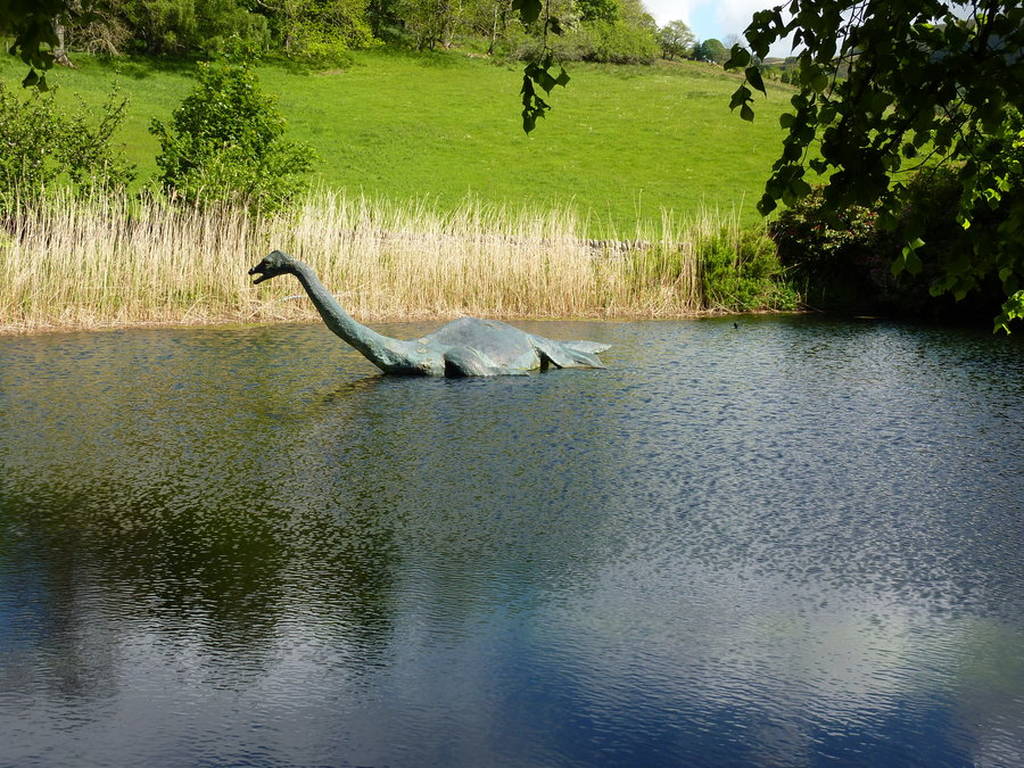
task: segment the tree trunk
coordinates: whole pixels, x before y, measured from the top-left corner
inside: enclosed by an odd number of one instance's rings
[[[57,46],[53,51],[53,55],[56,63],[69,68],[75,68],[68,56],[65,45],[65,39],[66,29],[61,16],[55,16],[52,23],[53,29],[58,42]]]
[[[494,9],[492,29],[489,46],[488,45],[487,53],[489,56],[493,56],[497,38],[499,18],[501,12],[500,7],[496,5]]]
[[[507,26],[507,19],[511,4],[511,0],[495,3],[491,38],[488,50],[488,55],[493,55],[499,37],[504,37]]]

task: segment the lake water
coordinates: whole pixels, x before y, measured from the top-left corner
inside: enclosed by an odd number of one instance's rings
[[[646,323],[525,323],[535,333],[610,342],[605,371],[561,371],[492,380],[386,379],[319,325],[0,337],[0,766],[38,766],[440,766],[1024,766],[1024,343],[979,332],[783,317]],[[384,331],[412,338],[429,326],[393,325]]]

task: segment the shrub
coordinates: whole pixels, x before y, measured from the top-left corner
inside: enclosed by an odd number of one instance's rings
[[[352,63],[353,57],[349,46],[341,35],[331,33],[318,26],[304,25],[297,28],[288,52],[288,57],[302,65],[315,69],[323,69],[333,67],[345,67]]]
[[[132,31],[133,45],[141,52],[154,54],[214,53],[232,38],[240,38],[260,47],[265,47],[269,41],[267,18],[259,14],[250,12],[236,0],[126,0],[118,6],[125,23]]]
[[[889,238],[889,251],[883,254],[889,263],[901,256],[902,247],[923,222],[925,245],[915,252],[921,262],[921,271],[915,275],[907,271],[901,274],[900,284],[918,286],[918,305],[938,308],[928,314],[959,319],[991,320],[1005,299],[1021,285],[1015,281],[1012,267],[1001,275],[1000,269],[1008,266],[1001,249],[1013,249],[1013,240],[1004,236],[1000,223],[1007,219],[1007,207],[1019,197],[1006,195],[1001,202],[977,206],[970,229],[966,230],[960,225],[955,214],[960,205],[963,189],[959,167],[943,166],[919,171],[907,185],[907,203],[898,215],[894,233]],[[1023,164],[1011,162],[1007,180],[1007,190],[1024,190]],[[961,275],[957,287],[953,286],[952,275]],[[1002,151],[1012,151],[1008,146]]]
[[[770,224],[770,234],[778,245],[780,256],[784,264],[800,271],[810,272],[824,268],[829,269],[841,262],[861,260],[877,253],[877,239],[876,216],[870,209],[858,206],[849,207],[836,216],[830,216],[823,208],[823,195],[819,188],[781,214],[778,219]]]
[[[907,185],[907,205],[898,215],[892,231],[880,229],[874,210],[854,205],[836,214],[826,213],[820,188],[781,214],[768,228],[778,247],[779,257],[811,306],[842,311],[879,311],[907,317],[958,320],[990,319],[1001,303],[998,281],[993,279],[978,285],[976,294],[957,304],[951,296],[932,296],[932,290],[940,275],[947,272],[951,263],[970,257],[975,228],[966,232],[954,218],[961,192],[956,169],[941,167],[918,172]],[[891,267],[906,241],[910,222],[926,221],[927,245],[919,251],[923,268],[915,276],[906,271],[894,278]],[[975,226],[986,226],[983,217]]]
[[[380,43],[374,38],[371,28],[365,18],[366,0],[302,0],[291,3],[272,20],[272,25],[283,46],[286,55],[295,61],[313,68],[339,67],[351,64],[352,59],[351,49],[372,47]]]
[[[725,227],[700,239],[696,244],[704,303],[707,308],[737,311],[750,311],[766,309],[784,310],[797,308],[797,294],[784,279],[785,271],[780,263],[775,245],[762,229],[737,231],[731,227]]]
[[[26,98],[14,93],[0,81],[0,211],[8,212],[19,202],[29,202],[41,196],[51,184],[68,184],[77,192],[91,187],[106,190],[125,187],[135,177],[134,169],[119,156],[112,145],[112,136],[124,116],[128,100],[118,98],[116,91],[104,102],[97,121],[83,108],[66,114],[56,104],[52,94],[33,91]]]
[[[582,24],[574,34],[579,38],[580,58],[587,61],[623,64],[651,64],[658,58],[661,52],[660,46],[652,33],[648,30],[618,20],[613,22],[603,21]]]
[[[169,127],[155,119],[149,129],[160,141],[161,151],[157,158],[162,188],[171,200],[193,205],[234,204],[269,213],[280,209],[306,188],[305,174],[311,169],[313,154],[307,146],[284,141],[285,121],[271,99],[260,91],[250,64],[236,56],[220,64],[200,63],[197,87],[174,112]]]
[[[776,243],[780,260],[811,306],[841,309],[870,309],[864,303],[867,296],[886,296],[893,291],[895,284],[889,269],[889,255],[892,248],[886,237],[877,229],[875,213],[868,208],[852,206],[831,217],[824,209],[822,192],[819,188],[787,210],[769,225],[769,234]]]
[[[562,36],[549,36],[546,42],[553,52],[556,61],[585,61],[622,64],[650,64],[657,60],[661,49],[653,33],[649,30],[620,20],[612,22],[600,21],[582,23]],[[512,47],[516,58],[527,60],[541,55],[544,43],[539,37],[522,34],[516,34],[513,30],[508,37],[508,44]]]

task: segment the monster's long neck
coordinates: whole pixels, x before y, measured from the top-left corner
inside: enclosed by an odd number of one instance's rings
[[[294,272],[329,329],[360,352],[373,363],[384,371],[392,371],[405,365],[404,357],[399,350],[404,345],[401,341],[382,335],[359,323],[346,313],[334,297],[328,292],[311,267],[301,262],[296,262]]]

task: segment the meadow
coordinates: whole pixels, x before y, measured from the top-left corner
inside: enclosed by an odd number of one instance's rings
[[[518,98],[520,69],[455,52],[422,55],[380,50],[359,53],[351,68],[306,73],[276,63],[259,68],[261,87],[275,97],[289,124],[288,138],[310,144],[318,154],[312,190],[298,208],[268,219],[237,210],[180,209],[134,192],[154,182],[158,144],[147,128],[153,118],[165,120],[192,87],[195,64],[76,56],[77,69],[52,72],[59,105],[98,107],[116,87],[131,103],[116,139],[139,173],[130,195],[81,199],[62,192],[9,218],[0,236],[0,330],[315,319],[312,309],[286,280],[254,290],[245,275],[247,268],[273,247],[288,250],[313,264],[353,313],[366,320],[485,315],[495,317],[673,317],[704,312],[792,308],[797,298],[783,283],[774,249],[753,206],[781,139],[777,116],[788,99],[788,87],[774,88],[751,126],[726,108],[737,79],[712,65],[689,62],[642,67],[575,65],[570,86],[551,95],[552,111],[530,136],[521,131]],[[16,84],[25,69],[14,59],[0,59],[0,78]]]
[[[259,68],[262,89],[276,97],[289,125],[289,138],[310,144],[316,152],[315,184],[370,199],[427,204],[450,212],[470,200],[492,205],[524,207],[544,215],[550,210],[572,208],[590,236],[629,238],[660,221],[664,210],[681,217],[716,208],[749,224],[758,219],[754,206],[782,140],[777,117],[788,105],[790,87],[773,85],[751,125],[727,109],[737,79],[715,65],[693,62],[661,63],[652,67],[578,64],[570,66],[571,83],[551,94],[552,111],[528,137],[521,129],[518,92],[522,73],[517,63],[502,64],[458,52],[418,54],[384,49],[358,52],[352,67],[322,72],[305,72],[274,63]],[[61,102],[99,105],[115,86],[130,99],[128,114],[117,138],[139,172],[140,184],[155,176],[158,145],[147,129],[152,118],[166,119],[191,88],[194,64],[132,59],[105,59],[77,53],[75,70],[59,69],[50,74]],[[0,79],[15,85],[25,74],[24,66],[12,57],[0,57]]]

